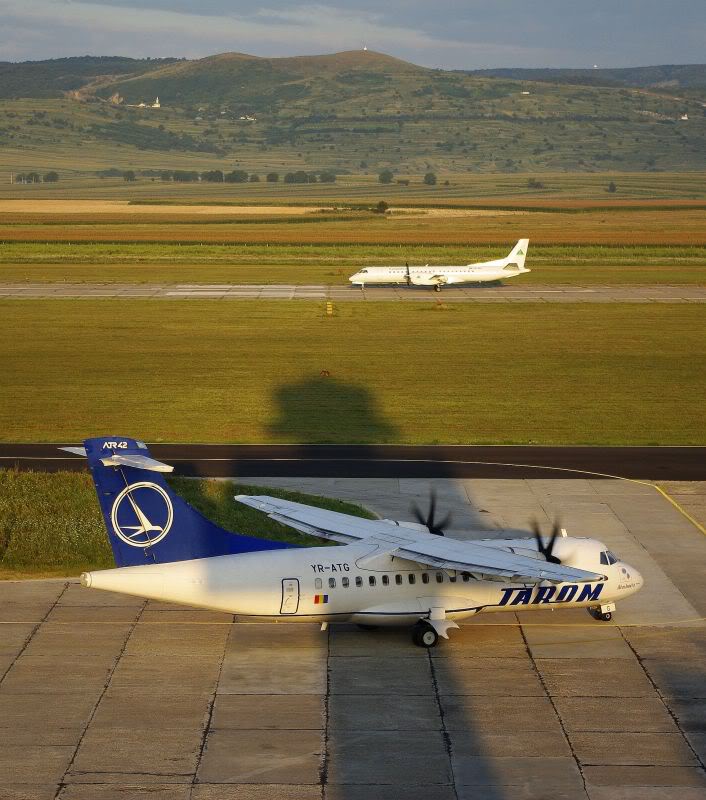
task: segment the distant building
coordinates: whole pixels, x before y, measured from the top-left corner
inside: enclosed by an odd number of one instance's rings
[[[139,108],[144,108],[146,107],[146,103],[143,101],[141,101],[138,105]]]
[[[151,108],[161,108],[159,97],[157,96],[152,104]]]
[[[680,119],[684,121],[688,121],[689,118],[687,113],[685,113],[681,115]]]
[[[530,91],[524,90],[526,91],[522,91],[522,95],[530,95]]]

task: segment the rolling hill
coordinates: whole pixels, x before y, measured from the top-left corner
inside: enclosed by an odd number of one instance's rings
[[[706,64],[694,64],[692,65],[665,65],[642,67],[607,69],[536,69],[508,68],[468,71],[463,73],[480,77],[496,77],[514,80],[538,81],[565,84],[613,87],[629,87],[650,89],[668,94],[706,98]]]
[[[193,168],[295,169],[366,172],[390,169],[398,173],[449,172],[516,172],[700,170],[706,168],[706,116],[698,94],[705,68],[697,66],[640,68],[632,70],[495,71],[471,74],[425,68],[373,51],[354,51],[327,55],[284,58],[264,58],[229,52],[197,60],[88,58],[0,65],[0,168],[26,169],[68,164],[77,171],[108,167]],[[162,107],[149,107],[158,96]]]

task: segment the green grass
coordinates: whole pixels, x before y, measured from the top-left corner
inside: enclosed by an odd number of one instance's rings
[[[706,306],[682,304],[548,305],[526,304],[496,306],[369,303],[337,304],[333,318],[325,315],[324,304],[280,301],[232,303],[90,299],[0,301],[0,362],[3,366],[0,427],[4,441],[74,441],[108,432],[130,434],[149,441],[626,444],[703,444],[706,419],[703,397],[706,386]]]
[[[59,472],[54,474],[0,470],[0,578],[21,575],[75,575],[84,570],[112,568],[114,562],[92,480],[88,473]],[[183,498],[219,525],[229,530],[304,546],[322,545],[322,541],[285,527],[271,520],[261,513],[234,501],[235,494],[267,494],[369,519],[374,516],[359,506],[342,501],[278,489],[238,484],[228,481],[214,481],[170,478],[169,483]]]
[[[508,245],[466,247],[441,245],[291,245],[148,244],[136,243],[113,244],[17,243],[11,242],[0,247],[0,282],[221,283],[347,284],[349,275],[359,266],[390,263],[449,264],[488,260],[506,252]],[[706,284],[706,248],[683,246],[533,246],[528,264],[533,271],[521,278],[523,284]]]

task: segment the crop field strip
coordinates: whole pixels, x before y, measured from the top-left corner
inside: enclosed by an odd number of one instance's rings
[[[151,441],[622,444],[700,444],[706,421],[703,397],[706,387],[706,309],[701,305],[538,306],[534,303],[500,306],[367,303],[339,304],[329,318],[322,303],[255,301],[234,306],[195,299],[186,303],[159,303],[148,300],[0,300],[0,358],[3,364],[3,393],[0,402],[0,430],[7,441],[72,441],[109,429],[127,431]]]
[[[389,244],[452,244],[461,245],[513,243],[522,235],[528,235],[534,245],[679,245],[702,246],[706,244],[706,208],[687,208],[676,211],[638,210],[585,211],[569,214],[553,211],[507,211],[501,208],[495,213],[456,212],[431,209],[409,210],[389,216],[350,212],[266,217],[210,217],[206,220],[181,215],[160,220],[132,215],[111,221],[89,217],[51,219],[47,216],[0,218],[0,242],[178,242],[256,244]]]
[[[52,150],[45,162],[39,162],[36,155],[0,148],[0,173],[4,171],[9,181],[0,185],[0,199],[63,199],[86,198],[110,200],[181,203],[186,202],[235,202],[245,204],[338,203],[371,203],[383,199],[391,203],[431,205],[476,205],[479,199],[486,203],[533,205],[580,202],[593,202],[612,205],[617,202],[706,200],[706,178],[703,171],[671,173],[617,172],[582,173],[532,172],[487,174],[438,171],[437,186],[425,186],[422,181],[422,173],[396,175],[392,184],[381,185],[376,174],[340,174],[334,184],[293,184],[257,182],[244,184],[163,182],[139,176],[135,183],[126,183],[121,179],[99,177],[84,171],[113,165],[103,161],[93,164],[81,155],[83,173],[75,169],[75,151],[71,151],[73,166],[67,170]],[[115,161],[121,168],[170,169],[188,168],[202,170],[228,167],[222,159],[204,158],[186,165],[182,163],[183,154],[173,152],[158,154],[137,151],[136,160],[124,153],[117,154]],[[62,178],[58,184],[9,184],[10,170],[58,169]],[[527,180],[539,177],[544,189],[529,189]],[[617,197],[609,195],[606,190],[611,179],[617,186]],[[242,163],[245,170],[257,171],[253,165]],[[395,183],[399,179],[411,180],[408,186]]]

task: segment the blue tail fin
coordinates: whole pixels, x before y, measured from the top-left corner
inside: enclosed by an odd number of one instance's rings
[[[208,520],[172,491],[163,478],[163,472],[170,472],[172,468],[151,458],[145,443],[124,437],[103,437],[84,440],[84,445],[116,563],[119,567],[153,563],[164,563],[255,551],[287,548],[293,545],[233,533],[223,529]],[[72,448],[73,452],[83,453],[82,449]]]

